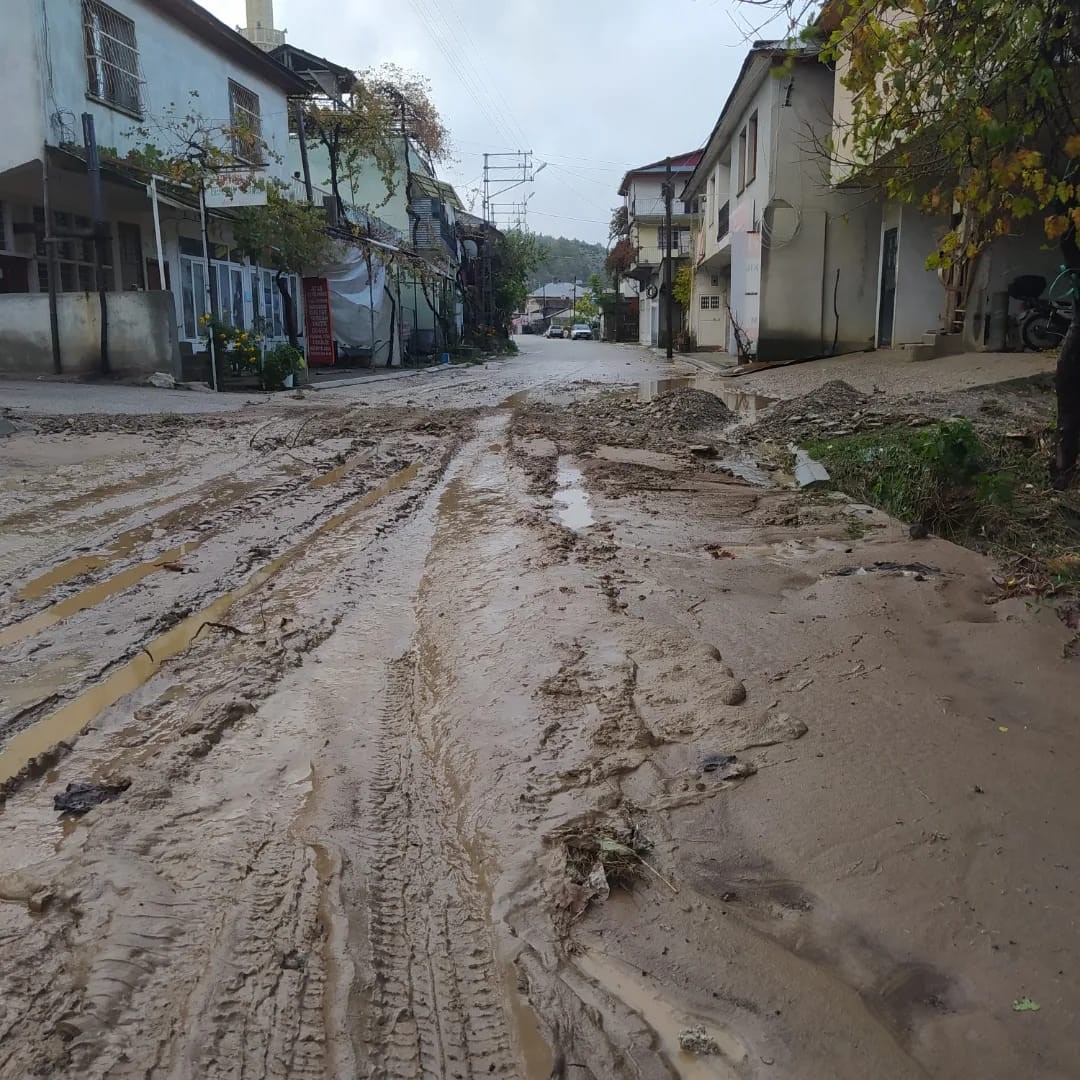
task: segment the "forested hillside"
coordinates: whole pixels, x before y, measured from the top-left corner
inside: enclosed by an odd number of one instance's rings
[[[589,243],[575,239],[537,234],[536,238],[544,256],[538,264],[530,281],[530,288],[536,288],[545,282],[586,281],[594,273],[602,273],[606,252],[603,245]]]

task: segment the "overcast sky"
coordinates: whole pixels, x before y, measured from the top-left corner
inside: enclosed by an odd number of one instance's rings
[[[606,243],[608,219],[625,169],[700,147],[708,136],[742,62],[749,36],[769,36],[746,23],[761,10],[728,0],[358,0],[275,0],[275,19],[292,44],[358,70],[390,60],[429,77],[434,99],[452,133],[455,161],[442,168],[468,206],[482,174],[484,152],[528,149],[548,164],[533,184],[502,197],[507,203],[534,191],[529,207],[529,226],[536,231]],[[245,24],[245,0],[201,0],[209,10],[233,26]]]

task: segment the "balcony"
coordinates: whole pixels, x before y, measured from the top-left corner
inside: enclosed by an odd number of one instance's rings
[[[637,266],[656,267],[661,265],[665,258],[669,257],[678,258],[689,258],[692,252],[692,237],[681,237],[678,244],[672,245],[670,249],[657,246],[638,247]]]

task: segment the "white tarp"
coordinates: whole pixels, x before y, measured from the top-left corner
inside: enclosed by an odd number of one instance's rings
[[[367,256],[358,247],[347,247],[342,260],[328,268],[325,275],[329,286],[335,338],[341,346],[370,352],[376,364],[387,364],[391,338],[393,306],[387,288],[388,277],[386,266],[376,253]],[[399,355],[398,344],[395,340],[395,354]],[[369,280],[369,258],[372,276]]]

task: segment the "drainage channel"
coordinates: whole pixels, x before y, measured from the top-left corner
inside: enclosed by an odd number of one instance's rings
[[[0,752],[0,784],[13,778],[36,756],[61,742],[74,738],[100,713],[143,685],[159,671],[164,663],[186,651],[207,623],[220,621],[232,605],[250,595],[303,554],[312,542],[346,524],[365,510],[407,485],[418,475],[422,462],[417,461],[394,475],[344,510],[330,518],[313,533],[258,571],[236,590],[222,595],[201,611],[192,615],[152,640],[134,657],[102,682],[91,688],[69,703],[13,737]]]

